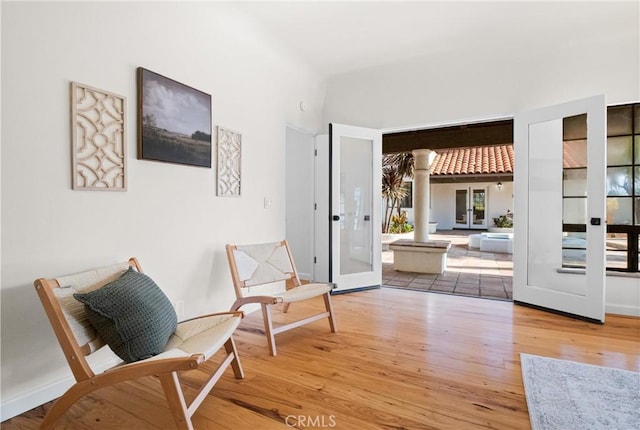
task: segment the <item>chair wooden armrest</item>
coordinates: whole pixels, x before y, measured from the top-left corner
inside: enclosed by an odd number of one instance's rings
[[[210,317],[214,316],[218,316],[229,315],[239,317],[242,319],[245,317],[245,313],[242,311],[235,310],[231,310],[229,311],[225,311],[208,314],[200,315],[196,317],[181,321],[181,323],[198,319]]]
[[[130,363],[125,363],[113,368],[108,369],[102,374],[96,375],[96,378],[104,377],[118,373],[126,374],[128,372],[137,375],[136,377],[151,376],[174,371],[187,371],[197,369],[205,360],[203,354],[193,354],[189,356],[179,357],[170,357],[159,359],[150,358],[146,360]],[[131,378],[124,377],[126,380]]]
[[[234,302],[231,308],[231,311],[237,311],[241,307],[247,304],[254,303],[271,305],[279,303],[283,301],[281,297],[266,296],[246,296],[248,297],[239,298]]]

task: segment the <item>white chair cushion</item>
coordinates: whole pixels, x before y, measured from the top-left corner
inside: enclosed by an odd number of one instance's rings
[[[308,284],[304,284],[273,296],[282,298],[283,302],[291,302],[300,301],[319,296],[328,292],[332,289],[331,285],[322,283],[312,283]]]
[[[224,314],[226,315],[217,315],[207,316],[186,321],[179,323],[175,332],[169,340],[164,352],[154,358],[164,358],[163,355],[175,356],[181,353],[188,355],[199,353],[203,354],[207,360],[217,352],[232,334],[241,322],[241,317],[232,315]]]
[[[114,359],[118,359],[118,364],[105,370],[107,371],[116,367],[122,367],[129,366],[148,361],[173,358],[188,357],[194,354],[203,354],[206,361],[216,353],[233,333],[240,323],[242,319],[241,317],[232,315],[213,315],[193,319],[179,323],[175,333],[169,340],[164,352],[149,358],[132,363],[126,363],[122,361],[111,351],[110,356]]]

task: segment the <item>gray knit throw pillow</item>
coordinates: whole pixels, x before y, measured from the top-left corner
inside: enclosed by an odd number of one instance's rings
[[[177,326],[177,318],[174,308],[166,296],[151,278],[131,268],[118,279],[97,290],[83,294],[74,294],[74,298],[85,304],[85,308],[90,322],[100,336],[118,356],[126,362],[133,362],[151,357],[163,352],[170,337],[175,331]]]

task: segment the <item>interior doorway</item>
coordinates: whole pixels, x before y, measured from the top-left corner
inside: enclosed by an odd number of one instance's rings
[[[478,240],[471,246],[470,239],[485,234],[492,234],[488,230],[496,228],[494,218],[512,219],[513,203],[513,119],[486,121],[388,134],[383,135],[384,153],[410,152],[415,149],[431,149],[436,154],[430,166],[429,222],[437,228],[429,233],[429,240],[449,240],[452,245],[447,255],[447,268],[443,274],[426,274],[402,272],[393,270],[393,257],[387,252],[383,257],[383,286],[501,300],[512,301],[513,281],[513,267],[511,247],[498,247],[488,251],[477,247]],[[512,243],[514,233],[503,227],[499,239]]]

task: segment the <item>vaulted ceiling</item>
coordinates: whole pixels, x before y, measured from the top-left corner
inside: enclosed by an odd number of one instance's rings
[[[631,10],[638,12],[632,1],[527,1],[519,0],[503,1],[459,0],[439,1],[396,1],[328,1],[238,2],[234,4],[252,25],[284,50],[329,80],[344,74],[366,73],[370,69],[400,62],[410,67],[412,60],[423,58],[438,58],[442,52],[451,52],[461,56],[486,52],[489,57],[492,51],[499,48],[513,51],[516,56],[521,54],[534,55],[545,50],[553,51],[559,43],[571,45],[591,41],[606,34],[599,35],[604,23],[616,23]],[[422,148],[435,149],[511,144],[513,140],[513,120],[507,119],[485,123],[458,125],[430,130],[416,130],[386,133],[383,140],[383,153],[401,152]]]
[[[551,49],[558,43],[577,43],[581,40],[589,40],[600,27],[599,23],[615,21],[630,8],[619,7],[624,2],[608,1],[446,1],[397,1],[328,1],[238,2],[234,4],[254,25],[292,54],[325,76],[332,76],[419,57],[431,56],[445,51],[456,52],[475,52],[484,50],[488,53],[500,45],[516,51]]]

